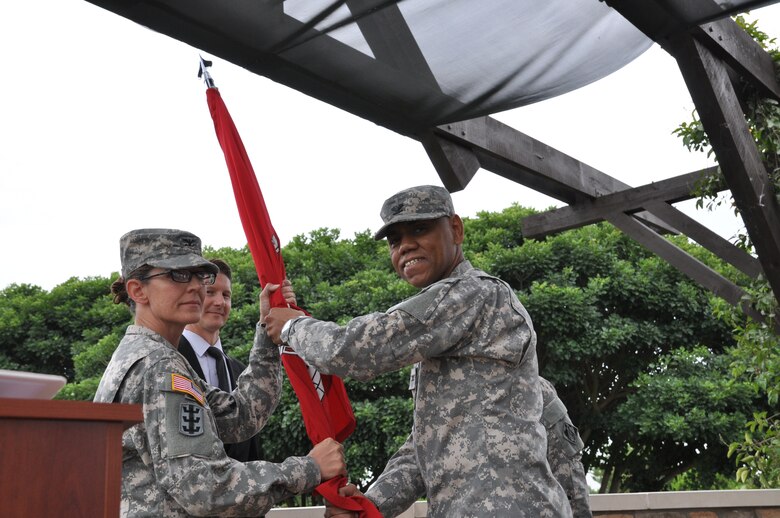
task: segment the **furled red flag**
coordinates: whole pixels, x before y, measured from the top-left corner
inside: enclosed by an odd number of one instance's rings
[[[281,254],[279,239],[272,225],[264,199],[251,164],[238,132],[218,90],[214,86],[205,68],[211,64],[201,59],[201,71],[208,86],[207,99],[216,134],[225,156],[240,217],[261,285],[268,283],[279,284],[286,278],[285,268]],[[355,427],[355,418],[342,380],[337,376],[321,374],[308,365],[294,352],[288,349],[281,357],[290,382],[299,400],[307,434],[314,445],[331,436],[341,443],[351,434]],[[338,489],[346,483],[346,477],[337,477],[318,485],[316,491],[336,506],[353,511],[360,511],[360,518],[381,518],[381,514],[369,499],[360,496],[347,498],[338,495]],[[272,294],[271,303],[273,307],[287,307],[280,289]]]

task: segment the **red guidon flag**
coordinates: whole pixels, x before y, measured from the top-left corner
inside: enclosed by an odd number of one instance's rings
[[[261,285],[268,283],[279,284],[287,277],[280,249],[280,242],[271,222],[257,179],[238,132],[218,90],[211,86],[207,91],[207,99],[217,137],[224,153],[240,217]],[[290,382],[299,400],[306,431],[312,443],[316,444],[330,436],[342,443],[355,429],[355,418],[342,380],[338,376],[321,374],[304,362],[297,354],[288,349],[282,355],[282,360]],[[372,502],[364,497],[341,497],[337,489],[346,484],[346,477],[336,477],[321,484],[315,489],[318,493],[338,507],[359,512],[361,518],[382,518]],[[281,289],[272,294],[271,302],[273,307],[286,307],[287,304],[281,294]]]

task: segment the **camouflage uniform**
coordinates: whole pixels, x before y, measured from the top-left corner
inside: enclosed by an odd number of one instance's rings
[[[227,442],[238,442],[253,436],[271,415],[278,402],[281,386],[280,355],[261,328],[257,329],[248,368],[237,380],[237,389],[231,393],[223,392],[199,379],[186,360],[160,335],[144,327],[131,325],[114,353],[101,381],[94,402],[143,403],[144,421],[128,429],[123,435],[123,447],[121,515],[137,517],[232,516],[257,516],[263,514],[275,503],[294,494],[310,491],[320,482],[319,468],[311,457],[292,457],[279,464],[261,461],[239,463],[226,456],[221,439]]]
[[[571,507],[574,518],[588,518],[592,516],[589,503],[589,491],[583,466],[581,462],[581,453],[584,446],[577,429],[570,420],[566,407],[558,397],[556,390],[548,380],[540,378],[544,407],[542,418],[542,422],[547,430],[547,458],[554,475],[565,491]]]
[[[282,340],[292,346],[306,362],[324,372],[363,380],[419,362],[413,431],[401,449],[392,457],[383,473],[366,494],[387,518],[399,515],[419,497],[428,495],[428,517],[571,517],[564,491],[556,481],[546,461],[546,436],[541,422],[542,398],[538,380],[535,337],[529,316],[508,285],[462,261],[449,276],[423,289],[419,294],[382,313],[375,313],[355,318],[344,327],[310,318],[295,318],[283,331]]]

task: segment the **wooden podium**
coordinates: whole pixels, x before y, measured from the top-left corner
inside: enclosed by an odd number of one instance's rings
[[[0,398],[0,515],[18,517],[76,518],[119,517],[122,451],[122,431],[143,419],[141,405],[105,404],[76,401],[29,400]]]

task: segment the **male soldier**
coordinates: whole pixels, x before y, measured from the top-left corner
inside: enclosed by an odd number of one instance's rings
[[[214,285],[206,286],[203,311],[199,322],[187,325],[179,341],[178,350],[188,361],[198,375],[210,384],[230,393],[236,386],[235,381],[246,366],[238,360],[225,354],[220,339],[220,331],[229,318],[232,304],[232,270],[226,262],[220,259],[208,259],[219,268]],[[225,444],[226,454],[239,461],[244,462],[260,459],[257,435],[248,440],[232,444]]]
[[[536,355],[536,337],[528,314],[508,284],[475,268],[462,256],[464,229],[460,217],[455,214],[449,193],[439,186],[421,186],[404,190],[386,200],[380,212],[384,223],[374,237],[379,240],[387,236],[393,267],[400,277],[423,291],[383,313],[375,313],[355,318],[344,326],[303,317],[300,312],[286,308],[272,309],[264,321],[273,342],[288,344],[309,364],[326,373],[364,380],[416,363],[414,424],[412,432],[367,494],[386,518],[397,516],[421,496],[428,496],[428,517],[572,517],[566,496],[546,461],[546,433],[541,421],[543,406]]]

